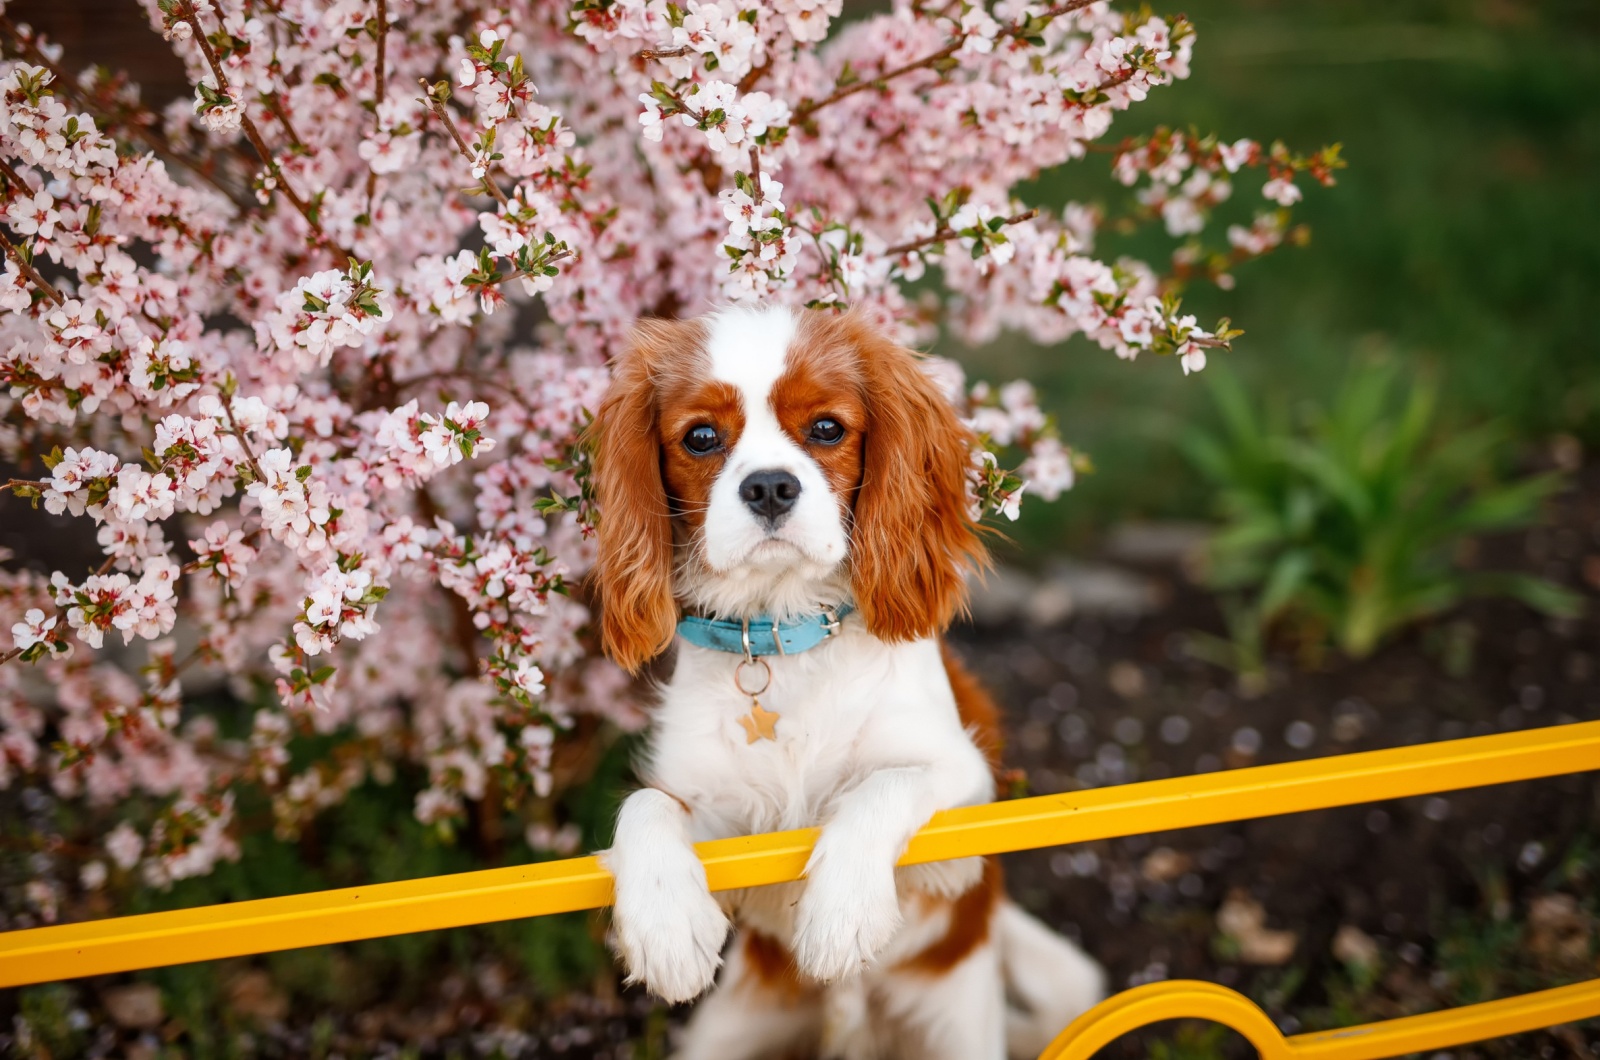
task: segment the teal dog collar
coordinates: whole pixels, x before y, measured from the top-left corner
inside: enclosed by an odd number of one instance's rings
[[[686,641],[699,647],[754,658],[764,656],[797,654],[807,651],[833,636],[839,629],[843,619],[855,610],[847,603],[834,608],[824,608],[821,613],[792,622],[781,623],[764,616],[743,620],[719,620],[687,615],[678,622],[677,631]]]

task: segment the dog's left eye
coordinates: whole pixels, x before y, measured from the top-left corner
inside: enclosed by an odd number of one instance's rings
[[[689,429],[683,440],[684,447],[696,456],[707,455],[716,450],[721,444],[720,436],[714,427],[706,424],[701,424]]]
[[[829,445],[837,444],[842,438],[845,432],[843,426],[831,418],[818,419],[812,426],[809,435],[809,440],[820,444]]]

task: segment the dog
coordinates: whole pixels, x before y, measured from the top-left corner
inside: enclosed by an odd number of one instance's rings
[[[965,602],[967,576],[988,561],[967,488],[974,436],[911,351],[888,341],[863,314],[762,307],[723,309],[691,321],[644,320],[619,358],[590,432],[600,517],[595,582],[604,650],[634,674],[676,647],[671,676],[660,681],[639,789],[625,798],[604,863],[616,879],[612,937],[631,979],[668,1002],[687,1002],[718,986],[692,1013],[675,1054],[682,1060],[794,1057],[985,1060],[1036,1055],[1069,1022],[1103,996],[1103,973],[1088,957],[1006,898],[996,858],[895,867],[911,837],[937,810],[994,799],[999,746],[996,706],[938,639]],[[801,882],[711,894],[694,842],[814,826],[822,829]]]

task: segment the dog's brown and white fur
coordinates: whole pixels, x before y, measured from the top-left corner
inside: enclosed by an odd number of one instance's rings
[[[984,1060],[1033,1055],[1102,993],[1102,973],[1086,956],[1006,899],[994,858],[895,868],[911,836],[939,809],[988,801],[995,795],[998,736],[994,704],[937,641],[964,599],[966,574],[986,559],[965,491],[971,436],[910,352],[885,340],[859,316],[765,308],[724,310],[693,322],[644,322],[614,366],[614,382],[595,419],[595,471],[602,513],[596,576],[606,650],[634,671],[668,649],[682,611],[735,619],[764,613],[786,621],[849,601],[856,607],[836,635],[808,652],[771,658],[772,680],[762,704],[780,715],[776,740],[750,743],[738,719],[751,708],[732,680],[738,656],[681,643],[655,713],[642,789],[626,798],[605,863],[616,877],[615,939],[631,976],[668,1001],[689,1001],[721,982],[693,1013],[679,1047],[682,1060],[802,1056]],[[701,840],[811,826],[822,829],[803,882],[712,895],[691,844]],[[782,475],[783,504],[763,503],[749,475]],[[711,451],[696,453],[686,443],[691,430],[714,430]],[[738,930],[723,960],[731,920]]]

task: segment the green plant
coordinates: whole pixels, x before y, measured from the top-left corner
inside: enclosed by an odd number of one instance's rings
[[[1489,898],[1485,909],[1474,911],[1453,910],[1440,915],[1441,922],[1435,929],[1437,944],[1435,958],[1438,973],[1435,981],[1445,1003],[1452,1005],[1470,1005],[1521,992],[1546,984],[1532,967],[1527,953],[1525,927],[1513,917],[1508,901]]]
[[[1209,1023],[1190,1022],[1181,1025],[1169,1040],[1158,1040],[1151,1043],[1149,1049],[1150,1060],[1224,1060],[1226,1054],[1224,1050],[1227,1033],[1223,1027]]]
[[[1553,473],[1508,481],[1498,472],[1503,437],[1491,426],[1460,430],[1445,428],[1435,418],[1437,390],[1431,378],[1403,376],[1393,362],[1377,360],[1352,369],[1330,404],[1316,407],[1297,425],[1280,403],[1258,411],[1234,378],[1217,372],[1211,382],[1223,426],[1217,433],[1193,432],[1181,439],[1184,453],[1216,492],[1216,506],[1222,522],[1208,544],[1205,575],[1209,585],[1230,595],[1231,631],[1241,661],[1260,660],[1252,638],[1280,629],[1312,653],[1330,642],[1351,657],[1366,656],[1397,630],[1452,607],[1471,595],[1512,596],[1546,613],[1569,615],[1579,610],[1579,597],[1543,579],[1513,572],[1468,570],[1457,560],[1469,538],[1526,525],[1537,519],[1541,501],[1561,484]]]
[[[70,987],[57,983],[24,990],[20,993],[19,1018],[15,1026],[14,1055],[42,1060],[57,1056],[75,1056],[84,1044],[86,1024],[81,1010],[76,1009],[74,993]]]

